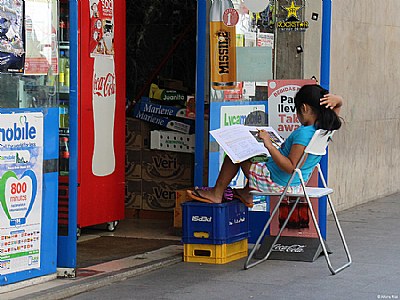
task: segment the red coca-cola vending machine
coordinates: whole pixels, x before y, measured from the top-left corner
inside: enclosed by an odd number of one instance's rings
[[[78,118],[78,186],[77,192],[78,202],[78,227],[84,227],[102,223],[118,221],[124,217],[124,176],[125,154],[125,96],[126,92],[125,55],[125,0],[88,0],[86,1],[78,1],[80,16],[79,21],[78,50],[78,96],[79,102],[77,114]]]
[[[125,181],[124,177],[125,157],[125,97],[126,93],[125,74],[126,47],[125,28],[125,0],[101,0],[67,1],[60,1],[60,32],[67,32],[59,36],[65,40],[60,41],[61,57],[65,55],[65,65],[69,68],[62,68],[70,73],[69,87],[64,88],[67,95],[60,103],[60,145],[59,210],[59,246],[58,265],[64,267],[73,267],[76,262],[76,230],[85,227],[103,224],[112,232],[118,223],[124,216],[124,197]]]

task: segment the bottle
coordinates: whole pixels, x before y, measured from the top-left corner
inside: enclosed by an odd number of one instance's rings
[[[300,200],[299,204],[299,217],[300,227],[303,228],[309,228],[309,223],[310,219],[309,216],[309,212],[308,203],[304,200]]]
[[[60,121],[59,127],[62,128],[68,128],[69,126],[69,117],[68,104],[65,102],[61,102],[59,106],[59,123]]]
[[[289,219],[288,225],[288,229],[299,229],[300,227],[299,204],[298,206],[297,204],[292,214]],[[288,204],[289,202],[289,206],[288,209],[290,213],[290,209],[291,211],[296,201],[296,197],[289,197]]]
[[[68,7],[65,6],[65,4],[60,3],[60,8],[59,27],[59,38],[61,42],[65,42],[69,40],[69,20]]]
[[[65,59],[66,61],[65,51],[61,50],[60,52],[59,63],[59,85],[60,87],[64,86],[65,82]]]
[[[69,40],[69,35],[70,25],[69,18],[68,9],[65,10],[66,12],[64,16],[64,18],[65,28],[63,34],[63,40],[66,42],[70,41]]]
[[[69,87],[70,85],[70,71],[69,60],[66,56],[65,60],[64,75],[64,86]]]
[[[288,201],[287,199],[283,199],[279,207],[279,218],[278,216],[279,224],[279,228],[282,228],[283,225],[288,216],[289,210],[289,206]]]
[[[64,20],[60,18],[59,27],[59,35],[60,41],[64,41],[64,37],[66,29],[66,24]]]
[[[116,101],[116,83],[114,57],[99,56],[95,56],[94,61],[93,80],[92,103],[93,107],[94,137],[94,147],[92,161],[92,173],[96,176],[106,176],[112,174],[115,169],[114,133],[114,125]]]
[[[59,145],[59,170],[60,174],[64,173],[64,174],[68,172],[69,170],[69,158],[70,156],[68,144],[68,137],[62,136],[61,136],[59,140],[60,140]]]
[[[213,89],[219,90],[234,89],[236,84],[236,33],[235,26],[228,26],[223,23],[223,16],[225,9],[234,8],[233,4],[231,0],[213,0],[210,10],[210,61],[211,83]]]

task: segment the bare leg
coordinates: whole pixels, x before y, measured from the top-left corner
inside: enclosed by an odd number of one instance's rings
[[[247,182],[244,188],[240,189],[235,189],[234,192],[235,193],[239,196],[246,202],[250,204],[254,203],[253,202],[253,197],[250,193],[251,189],[252,190],[249,186],[249,183]],[[244,161],[241,166],[244,174],[245,174],[246,178],[249,178],[249,173],[251,165],[251,162],[249,161]]]
[[[236,175],[240,168],[244,169],[243,170],[246,177],[250,168],[251,163],[248,161],[243,162],[239,164],[234,164],[228,156],[225,156],[224,160],[215,185],[214,188],[206,191],[200,189],[198,192],[201,196],[210,200],[216,203],[221,203],[224,191],[228,186],[231,181]]]

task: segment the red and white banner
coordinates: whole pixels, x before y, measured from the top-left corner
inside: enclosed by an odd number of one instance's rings
[[[296,111],[294,103],[294,98],[297,92],[303,85],[316,83],[315,80],[268,80],[268,110],[269,126],[273,127],[280,135],[282,137],[286,139],[291,133],[301,125],[297,117]]]

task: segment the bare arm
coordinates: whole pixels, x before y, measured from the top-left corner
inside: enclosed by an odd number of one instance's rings
[[[341,96],[333,94],[326,94],[328,95],[324,95],[324,97],[320,99],[320,105],[324,105],[327,108],[329,108],[332,109],[338,116],[341,108],[343,104],[343,99]]]
[[[270,153],[272,158],[279,168],[290,175],[293,172],[305,150],[305,146],[298,144],[294,144],[291,148],[289,155],[287,157],[281,154],[279,150],[273,145],[269,135],[266,131],[262,130],[259,133],[259,137],[264,140],[264,145]]]

